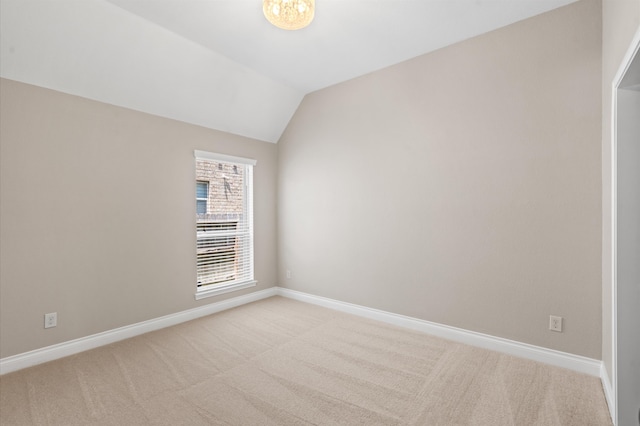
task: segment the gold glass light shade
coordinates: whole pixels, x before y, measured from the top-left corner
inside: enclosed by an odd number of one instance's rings
[[[303,28],[310,24],[314,17],[314,6],[315,0],[263,0],[263,12],[268,21],[277,27],[287,30],[295,30]]]

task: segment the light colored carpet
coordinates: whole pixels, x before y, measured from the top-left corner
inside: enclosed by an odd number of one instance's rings
[[[445,340],[279,297],[272,298],[0,377],[0,423],[4,425],[320,425],[580,425],[611,425],[602,389],[597,378]]]

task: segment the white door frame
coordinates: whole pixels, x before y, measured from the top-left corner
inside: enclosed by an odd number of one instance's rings
[[[611,253],[612,257],[612,274],[611,278],[612,286],[612,374],[611,380],[613,403],[613,410],[612,414],[614,426],[618,424],[618,407],[617,352],[617,249],[617,144],[617,92],[620,85],[636,54],[640,49],[640,28],[638,28],[616,74],[612,84],[612,89],[611,154],[611,177],[612,187],[611,200],[612,218],[611,241],[612,249]]]

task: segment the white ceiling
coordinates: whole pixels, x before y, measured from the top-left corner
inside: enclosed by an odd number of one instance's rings
[[[0,76],[133,109],[271,142],[276,143],[305,94],[365,74],[570,3],[576,0],[316,0],[316,16],[310,27],[294,32],[274,28],[263,18],[260,0],[0,0]]]

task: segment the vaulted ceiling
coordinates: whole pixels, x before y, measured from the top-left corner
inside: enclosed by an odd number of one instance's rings
[[[7,78],[157,115],[270,142],[277,142],[305,94],[403,61],[570,3],[576,0],[316,0],[316,20],[308,27],[298,31],[285,31],[272,26],[263,18],[261,0],[0,0],[0,76]]]

